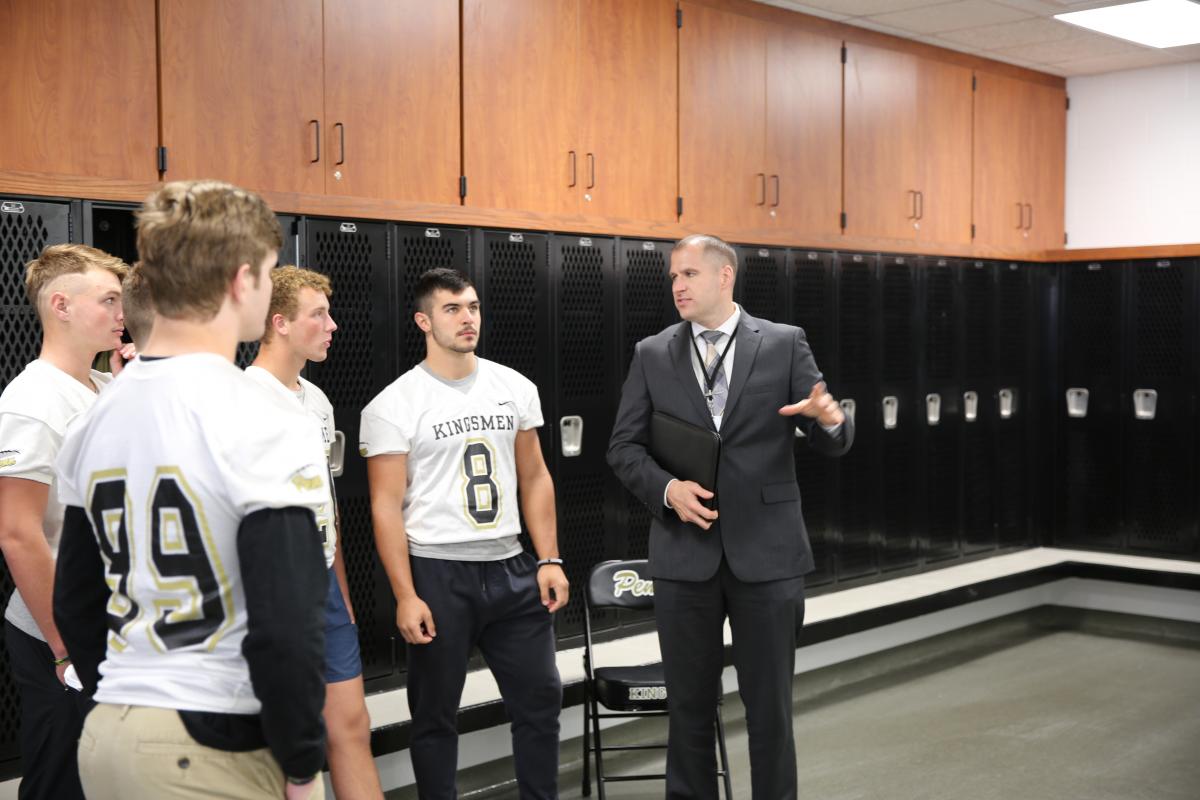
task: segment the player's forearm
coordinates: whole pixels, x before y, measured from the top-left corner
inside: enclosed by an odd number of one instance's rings
[[[55,568],[55,561],[39,525],[20,524],[5,527],[0,533],[0,546],[16,587],[55,656],[62,657],[66,655],[66,649],[53,618],[53,587]]]
[[[555,498],[552,478],[547,471],[543,470],[537,475],[521,479],[520,488],[521,508],[535,551],[539,559],[559,557],[557,541],[557,527]]]
[[[399,507],[389,511],[386,507],[373,512],[376,548],[389,580],[395,598],[399,600],[416,595],[411,570],[408,546],[407,534],[402,521],[402,515]]]

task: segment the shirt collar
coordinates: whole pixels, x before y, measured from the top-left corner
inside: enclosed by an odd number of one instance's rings
[[[735,303],[735,310],[729,318],[716,329],[726,336],[732,336],[739,323],[742,312],[741,306]],[[708,329],[693,321],[691,324],[691,330],[693,338],[697,338]]]

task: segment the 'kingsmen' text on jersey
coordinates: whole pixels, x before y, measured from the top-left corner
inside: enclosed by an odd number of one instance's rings
[[[407,454],[408,484],[402,506],[407,537],[416,545],[438,546],[515,536],[520,533],[515,447],[517,432],[541,426],[543,421],[536,385],[513,369],[478,358],[475,382],[464,392],[445,384],[418,365],[389,385],[363,409],[360,431],[360,453],[365,457],[389,454]]]
[[[269,389],[291,400],[298,400],[304,409],[314,417],[318,423],[323,436],[323,444],[328,464],[336,430],[332,405],[321,389],[301,376],[299,380],[300,389],[298,393],[287,387],[270,372],[262,367],[250,366],[245,369],[245,374]],[[336,511],[332,507],[317,514],[318,526],[322,533],[327,568],[331,568],[335,559],[337,535],[335,523]],[[331,491],[334,487],[330,478]]]
[[[88,409],[96,400],[98,391],[112,381],[112,375],[91,370],[90,377],[93,388],[89,388],[48,361],[39,359],[32,362],[8,384],[0,399],[0,477],[12,477],[35,481],[50,485],[43,520],[43,532],[52,554],[56,553],[62,528],[65,509],[58,496],[53,466],[69,422]],[[26,634],[46,641],[18,591],[13,591],[4,618]]]
[[[85,509],[96,535],[111,594],[107,605],[109,630],[106,658],[101,665],[97,702],[252,715],[261,711],[241,649],[248,622],[236,537],[242,520],[257,509],[300,507],[317,511],[331,503],[324,455],[315,420],[294,402],[266,390],[221,356],[203,353],[131,362],[91,409],[70,425],[56,465],[62,502]]]

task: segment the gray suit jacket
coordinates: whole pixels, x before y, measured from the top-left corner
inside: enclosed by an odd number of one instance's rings
[[[663,505],[664,489],[672,477],[647,452],[651,414],[658,410],[697,425],[714,427],[692,365],[690,323],[684,321],[638,343],[629,369],[608,450],[608,462],[624,485],[653,512],[648,553],[653,577],[701,582],[716,574],[723,553],[735,577],[745,582],[759,582],[803,575],[813,569],[813,558],[801,512],[800,493],[796,480],[793,446],[796,426],[805,433],[809,445],[829,456],[843,455],[852,444],[854,431],[851,419],[832,437],[813,418],[779,416],[779,407],[807,398],[821,377],[802,329],[751,317],[742,310],[730,384],[721,426],[722,447],[716,492],[720,519],[707,531],[680,521],[674,512]]]

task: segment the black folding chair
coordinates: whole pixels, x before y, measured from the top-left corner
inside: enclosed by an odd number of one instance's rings
[[[665,779],[665,773],[610,776],[604,773],[603,753],[607,752],[665,749],[666,743],[606,746],[602,744],[600,723],[601,719],[665,716],[667,712],[667,692],[662,664],[594,667],[591,615],[594,609],[611,608],[646,610],[653,608],[653,582],[648,576],[647,560],[615,560],[599,563],[591,571],[584,596],[585,611],[584,620],[585,643],[584,654],[585,687],[583,745],[584,766],[582,784],[582,795],[591,796],[590,766],[594,757],[599,800],[605,799],[605,783]],[[719,687],[717,710],[715,721],[715,739],[719,754],[718,775],[722,777],[726,799],[733,798],[724,729],[720,708],[723,688]],[[601,705],[608,711],[601,713]]]

